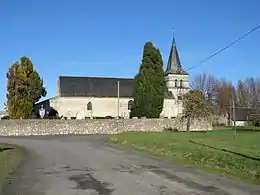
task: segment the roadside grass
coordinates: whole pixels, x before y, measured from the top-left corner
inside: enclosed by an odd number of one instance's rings
[[[12,145],[0,144],[0,195],[3,188],[7,183],[8,182],[8,178],[11,174],[15,172],[15,171],[19,166],[22,162],[25,154],[24,150],[16,146]]]
[[[244,131],[239,131],[235,134],[231,129],[219,130],[204,132],[164,132],[160,133],[152,132],[128,132],[109,137],[108,142],[123,146],[130,147],[142,152],[146,152],[154,156],[170,160],[171,162],[183,164],[223,175],[230,178],[244,181],[256,184],[260,184],[260,132]]]
[[[250,126],[238,126],[236,127],[237,131],[260,131],[260,127],[256,126],[252,126],[254,125]],[[226,127],[220,126],[214,126],[214,128],[213,126],[214,130],[231,130],[235,128],[231,126],[224,126]]]
[[[236,128],[238,129],[236,130],[241,131],[260,131],[260,127],[258,126],[240,126]]]

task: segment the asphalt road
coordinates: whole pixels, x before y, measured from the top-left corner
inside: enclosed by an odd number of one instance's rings
[[[210,174],[187,167],[173,166],[165,162],[139,154],[130,150],[120,149],[104,142],[104,136],[65,137],[54,136],[50,137],[7,138],[0,138],[0,143],[9,143],[18,145],[24,147],[28,150],[28,157],[25,163],[13,178],[11,178],[11,183],[4,195],[60,195],[124,195],[259,195],[260,191],[259,187],[238,183]]]

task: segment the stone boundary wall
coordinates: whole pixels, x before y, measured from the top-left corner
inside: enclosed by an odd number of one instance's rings
[[[176,119],[124,119],[120,120],[110,119],[96,119],[92,120],[87,120],[0,120],[0,136],[20,136],[43,135],[68,135],[72,134],[76,135],[93,134],[115,134],[124,132],[129,131],[146,131],[161,132],[168,128],[177,129],[180,131],[186,131],[186,120]],[[212,124],[209,122],[205,122],[205,120],[197,120],[192,122],[190,129],[192,131],[203,131],[212,130]]]

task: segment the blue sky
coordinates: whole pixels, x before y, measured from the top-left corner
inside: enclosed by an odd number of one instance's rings
[[[166,66],[172,38],[172,29],[175,29],[175,36],[183,67],[187,69],[229,43],[260,23],[260,1],[256,0],[162,0],[158,1],[144,0],[133,0],[129,1],[119,0],[47,0],[43,1],[27,0],[0,0],[0,74],[0,109],[5,101],[6,87],[6,73],[10,65],[24,55],[32,58],[35,68],[43,79],[48,91],[48,98],[56,95],[57,79],[59,75],[103,76],[118,77],[132,77],[137,73],[141,60],[143,46],[146,41],[152,41],[156,47],[160,48]],[[191,77],[200,73],[207,73],[233,81],[251,76],[260,76],[260,29],[245,39],[206,63],[190,71]]]

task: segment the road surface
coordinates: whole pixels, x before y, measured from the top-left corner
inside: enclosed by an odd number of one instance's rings
[[[0,143],[9,143],[18,145],[24,147],[28,150],[28,157],[26,161],[19,171],[13,177],[5,195],[114,195],[260,195],[260,188],[253,186],[235,182],[210,174],[190,168],[182,166],[172,166],[165,162],[139,154],[130,150],[124,149],[110,145],[104,142],[104,136],[47,136],[45,137],[0,138]]]

